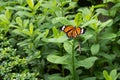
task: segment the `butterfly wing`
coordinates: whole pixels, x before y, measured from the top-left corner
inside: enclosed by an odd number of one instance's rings
[[[64,26],[63,25],[62,30],[66,33],[72,30],[73,29],[75,28],[72,26]]]
[[[66,34],[69,38],[75,38],[79,35],[83,33],[83,29],[79,27],[75,28],[77,27],[69,26],[63,26],[62,29]]]

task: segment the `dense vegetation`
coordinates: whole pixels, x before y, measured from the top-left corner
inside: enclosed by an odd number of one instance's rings
[[[1,0],[0,3],[0,80],[119,80],[120,78],[119,74],[120,68],[120,22],[120,0],[62,0]],[[65,33],[61,30],[61,26],[66,26],[70,25],[83,28],[85,29],[85,33],[80,35],[76,38],[68,38]]]

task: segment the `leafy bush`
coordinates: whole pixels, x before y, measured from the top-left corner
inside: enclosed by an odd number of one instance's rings
[[[78,4],[77,0],[24,0],[2,0],[0,3],[0,60],[0,79],[6,80],[8,79],[12,80],[15,79],[19,80],[20,79],[25,80],[23,79],[38,80],[103,80],[104,78],[107,80],[115,80],[119,79],[119,71],[120,43],[120,32],[119,23],[120,19],[119,15],[120,1],[115,1],[109,0],[114,5],[109,5],[109,1],[107,2],[103,0],[104,4],[100,4],[88,7],[82,7]],[[77,27],[79,26],[82,28],[86,29],[85,33],[81,35],[74,39],[68,38],[59,28],[64,25],[72,25]],[[110,74],[107,73],[110,72]]]

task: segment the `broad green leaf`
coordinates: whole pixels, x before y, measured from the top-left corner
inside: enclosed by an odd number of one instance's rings
[[[20,11],[16,12],[16,14],[22,17],[23,16],[29,17],[33,17],[34,15],[34,14],[27,11]]]
[[[57,29],[54,27],[52,28],[53,32],[55,38],[59,37],[59,33]]]
[[[64,45],[64,48],[66,51],[67,52],[70,54],[72,54],[72,49],[73,51],[72,46],[73,48],[73,43],[69,41],[65,41],[67,42],[64,42],[63,47]]]
[[[105,70],[104,69],[103,74],[105,79],[108,80],[112,80],[112,79],[111,75],[110,77],[107,71]]]
[[[75,64],[76,66],[75,65],[76,68],[81,67],[87,68],[88,69],[94,65],[94,62],[99,58],[95,57],[90,57],[88,58],[87,58],[83,60],[79,61]]]
[[[6,16],[6,15],[1,14],[0,17],[0,22],[3,22],[3,24],[9,24],[10,23],[7,17]]]
[[[70,76],[62,77],[60,74],[53,74],[48,76],[48,80],[68,80],[72,77]],[[46,78],[45,80],[47,80]]]
[[[109,14],[108,10],[102,9],[97,9],[96,12],[103,15],[109,16]]]
[[[52,19],[52,23],[54,24],[59,22],[65,25],[73,25],[71,22],[64,17],[57,17]]]
[[[46,39],[48,38],[43,38],[42,41],[47,42],[60,43],[61,43],[65,42],[68,38],[65,36],[61,36],[57,38],[50,38]]]
[[[6,16],[9,21],[11,17],[11,12],[7,9],[5,12],[5,16]]]
[[[91,47],[91,51],[92,55],[95,55],[99,52],[100,46],[99,44],[93,44]]]
[[[96,80],[96,77],[88,77],[84,79],[82,80]]]
[[[34,0],[26,0],[27,2],[27,3],[32,10],[34,7]]]
[[[21,28],[23,24],[23,23],[21,18],[19,17],[16,18],[16,22]]]
[[[110,72],[110,76],[112,77],[112,80],[117,80],[115,79],[117,75],[117,71],[118,70],[114,69]]]
[[[107,33],[105,34],[101,36],[100,35],[100,39],[111,39],[116,37],[118,36],[114,33]]]
[[[23,27],[26,28],[28,26],[29,20],[28,18],[28,20],[24,20],[23,23]]]
[[[77,13],[75,17],[75,23],[77,27],[81,24],[82,20],[82,13]]]
[[[36,10],[40,7],[41,3],[40,1],[35,5],[34,10]]]
[[[30,33],[32,36],[33,32],[33,25],[34,24],[30,23],[29,28]]]
[[[84,26],[88,26],[92,24],[100,22],[97,20],[93,19],[89,21],[88,21],[81,26],[81,28],[86,27]]]
[[[50,55],[48,55],[47,58],[48,61],[52,63],[59,64],[70,64],[68,62],[70,61],[66,60],[71,56],[66,55],[64,56]]]
[[[113,19],[112,21],[111,19],[103,23],[99,26],[99,32],[105,28],[105,27],[110,26],[113,24]]]

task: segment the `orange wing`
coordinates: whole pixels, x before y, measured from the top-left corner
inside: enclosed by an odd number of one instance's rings
[[[73,29],[75,28],[72,26],[64,26],[63,25],[62,30],[66,33],[72,30]]]
[[[83,33],[83,29],[79,27],[75,28],[77,27],[69,26],[63,26],[62,30],[64,31],[69,38],[75,38],[79,35]]]

